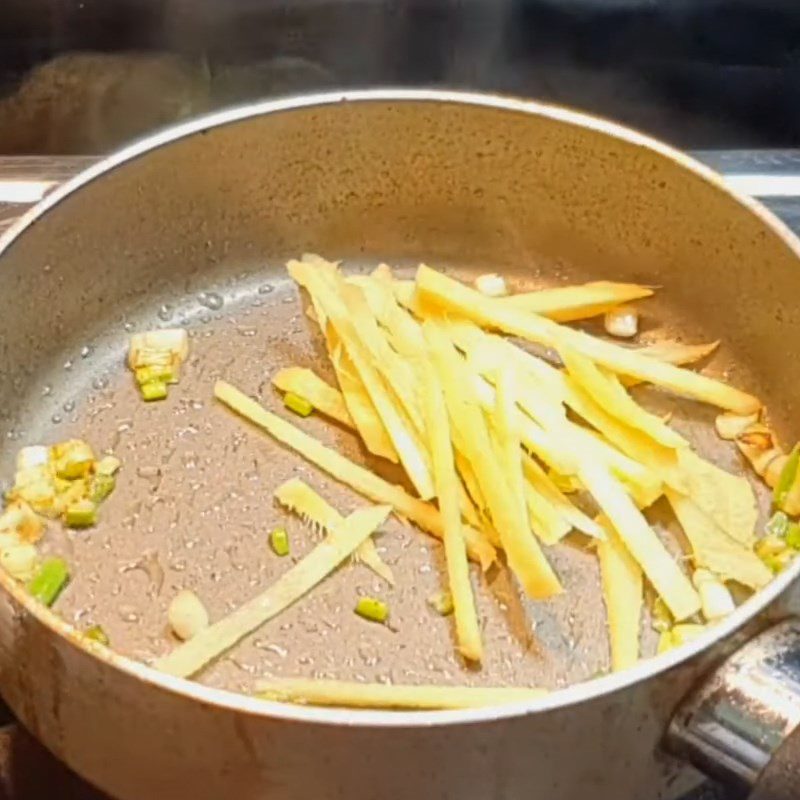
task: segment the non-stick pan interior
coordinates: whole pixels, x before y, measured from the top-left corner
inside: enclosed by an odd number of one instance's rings
[[[363,101],[281,111],[204,130],[135,158],[82,187],[36,221],[0,259],[0,293],[6,301],[0,319],[0,475],[11,478],[15,451],[24,445],[78,436],[121,457],[124,469],[96,529],[68,534],[51,524],[45,546],[68,557],[74,578],[56,608],[68,621],[103,624],[115,649],[146,661],[175,645],[166,628],[166,606],[180,587],[196,590],[215,620],[259,591],[288,567],[267,546],[267,533],[279,524],[289,531],[294,559],[317,541],[310,529],[275,506],[271,491],[288,476],[301,475],[343,513],[365,502],[215,404],[210,393],[216,378],[225,378],[284,414],[268,377],[282,365],[311,366],[331,379],[319,334],[303,312],[304,297],[285,278],[284,262],[311,250],[361,271],[383,261],[407,268],[422,260],[468,279],[482,272],[502,272],[517,290],[596,279],[635,280],[664,287],[644,308],[644,339],[723,340],[723,347],[708,369],[765,398],[776,426],[790,439],[800,367],[787,352],[800,327],[794,299],[800,291],[795,254],[768,225],[713,184],[650,149],[552,116],[445,102]],[[567,592],[551,602],[528,604],[502,569],[478,581],[487,657],[482,670],[467,670],[454,653],[451,621],[436,615],[425,600],[443,586],[440,546],[408,526],[392,520],[377,542],[397,577],[391,590],[363,566],[349,564],[203,674],[208,683],[246,690],[259,675],[301,675],[387,681],[532,684],[555,687],[586,678],[609,666],[595,556],[584,547],[564,545],[549,551]],[[162,403],[143,404],[123,363],[131,332],[176,324],[190,328],[191,356],[179,384]],[[712,410],[651,395],[708,457],[738,472],[742,463],[711,433]],[[363,452],[353,436],[316,417],[301,425],[355,459],[396,478]],[[392,609],[390,626],[366,624],[351,612],[359,593],[381,595]]]

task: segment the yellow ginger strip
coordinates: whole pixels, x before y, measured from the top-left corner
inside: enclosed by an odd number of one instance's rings
[[[772,573],[752,550],[729,536],[691,499],[669,489],[666,495],[691,546],[695,566],[708,569],[724,580],[733,580],[754,590],[762,588],[772,580]]]
[[[635,350],[639,355],[670,363],[679,366],[694,364],[704,359],[716,351],[719,345],[719,340],[708,343],[692,344],[686,344],[669,340],[662,341],[636,348]],[[641,380],[627,376],[622,376],[623,385],[630,387],[643,382]]]
[[[440,514],[434,506],[411,496],[401,487],[390,483],[324,445],[280,417],[272,413],[231,385],[223,381],[218,381],[214,390],[215,396],[234,411],[262,429],[279,441],[297,452],[333,477],[375,502],[390,504],[400,516],[407,518],[429,534],[442,540],[444,531]],[[463,531],[469,555],[486,569],[493,563],[496,557],[495,550],[480,532],[469,526],[463,526]]]
[[[400,358],[395,350],[391,348],[384,332],[378,325],[362,292],[358,287],[347,284],[338,274],[335,280],[330,278],[332,288],[337,291],[346,309],[360,340],[371,354],[373,362],[378,371],[395,394],[416,431],[421,433],[425,427],[416,393],[417,381],[414,369],[409,360]]]
[[[211,661],[232,647],[239,641],[298,600],[320,582],[341,563],[384,522],[391,511],[391,507],[387,505],[356,510],[341,523],[333,526],[330,534],[307,555],[285,573],[269,588],[221,620],[204,629],[154,663],[155,668],[172,675],[183,677],[194,675]]]
[[[649,437],[665,447],[671,448],[688,447],[688,442],[664,423],[660,418],[646,411],[631,398],[621,384],[603,374],[592,361],[581,354],[568,345],[559,345],[558,350],[570,376],[602,407],[610,414],[627,425],[642,431]]]
[[[312,295],[337,332],[387,432],[408,476],[422,499],[430,499],[433,495],[433,485],[427,456],[404,414],[394,394],[389,391],[373,361],[370,351],[360,337],[346,306],[332,289],[325,277],[325,272],[311,265],[291,260],[288,265],[289,272],[293,279]]]
[[[356,428],[369,452],[389,460],[393,463],[399,463],[399,458],[389,437],[362,382],[359,378],[351,359],[345,350],[334,328],[330,325],[320,304],[311,297],[315,317],[325,338],[327,350],[345,403]]]
[[[751,547],[755,541],[755,528],[758,516],[757,501],[752,487],[746,477],[733,475],[687,450],[679,452],[679,466],[687,487],[685,493],[731,537],[744,546]]]
[[[369,276],[352,276],[346,280],[362,289],[373,314],[388,332],[391,344],[398,353],[408,358],[416,358],[425,349],[425,342],[418,322],[403,308],[397,302],[391,289],[391,281],[381,276],[380,267]]]
[[[468,432],[464,437],[465,454],[469,460],[488,504],[494,527],[498,531],[511,568],[527,593],[534,598],[549,597],[561,591],[561,586],[528,527],[527,514],[514,501],[494,455],[493,446],[483,414],[472,392],[467,368],[445,334],[435,326],[429,326],[426,332],[431,355],[444,390],[449,417],[453,428]],[[508,420],[500,419],[502,441],[506,438],[516,439],[515,433],[509,429]]]
[[[632,350],[566,327],[532,313],[505,307],[462,284],[421,264],[416,275],[417,293],[421,293],[426,302],[431,302],[446,310],[465,316],[481,324],[554,348],[562,340],[595,362],[615,372],[648,381],[682,395],[742,414],[752,413],[761,406],[757,398],[713,379],[639,354]]]
[[[528,485],[537,492],[541,499],[552,507],[558,517],[566,523],[566,531],[562,533],[554,535],[549,539],[542,537],[545,544],[556,544],[572,527],[591,537],[599,539],[604,539],[604,528],[577,508],[556,485],[535,460],[528,456],[523,456],[523,470]],[[559,526],[557,530],[562,530],[564,526]]]
[[[652,289],[641,285],[602,281],[515,294],[498,299],[502,305],[536,313],[559,322],[573,321],[587,318],[602,314],[620,304],[648,297],[654,293]]]
[[[293,393],[308,400],[316,410],[350,428],[354,428],[355,424],[344,400],[342,393],[330,385],[310,369],[297,367],[288,367],[280,370],[272,376],[272,382],[279,390],[285,393]]]
[[[447,710],[476,708],[514,703],[523,703],[542,698],[548,694],[545,689],[517,687],[466,687],[456,686],[381,684],[318,679],[301,679],[283,678],[259,682],[256,695],[265,700],[322,706],[334,706],[356,708],[377,708],[402,710]]]
[[[300,516],[315,528],[330,532],[335,526],[343,523],[344,518],[318,494],[300,479],[293,478],[280,485],[272,494],[281,505]],[[394,587],[395,582],[392,570],[381,558],[375,546],[374,540],[370,537],[360,544],[353,555],[356,560],[373,570],[377,575]]]
[[[700,610],[700,598],[690,581],[680,568],[642,514],[622,488],[602,466],[587,459],[581,466],[579,474],[582,481],[593,496],[631,554],[636,560],[677,621],[689,618]]]
[[[435,488],[444,529],[444,543],[449,587],[453,600],[458,649],[466,659],[478,662],[482,659],[482,646],[480,628],[469,573],[466,551],[461,526],[461,515],[459,495],[459,483],[455,468],[447,412],[442,388],[437,375],[431,364],[426,362],[423,367],[423,373],[425,389],[423,393],[423,408],[429,448],[432,456]]]
[[[358,432],[368,450],[375,455],[385,458],[393,463],[399,463],[399,457],[389,436],[362,382],[359,378],[351,359],[345,350],[332,326],[328,326],[329,353],[344,400]]]
[[[494,417],[495,429],[500,449],[499,459],[506,479],[517,507],[517,511],[523,518],[527,516],[524,494],[524,481],[522,467],[522,453],[520,440],[517,431],[517,401],[518,391],[514,375],[509,369],[499,369],[497,376],[496,401]]]
[[[639,658],[640,646],[640,624],[643,605],[643,574],[642,569],[627,549],[613,527],[602,515],[598,520],[603,525],[606,535],[605,540],[598,543],[597,550],[601,573],[601,580],[608,620],[612,667],[615,672],[635,666]]]

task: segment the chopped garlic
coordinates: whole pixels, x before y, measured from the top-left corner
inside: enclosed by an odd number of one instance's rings
[[[621,338],[632,338],[638,333],[638,314],[633,307],[626,305],[621,305],[605,313],[604,319],[604,326],[607,333],[613,336]]]
[[[55,508],[56,494],[56,488],[53,474],[48,464],[43,466],[29,467],[17,471],[15,475],[15,483],[9,495],[10,499],[23,501],[35,511],[42,514],[53,516],[58,515]]]
[[[703,616],[709,622],[717,621],[731,614],[736,608],[732,595],[723,582],[707,569],[697,569],[693,576],[693,582],[699,593],[701,598]]]
[[[0,535],[11,535],[25,541],[34,542],[41,538],[45,527],[44,521],[24,502],[20,500],[11,501],[0,516]]]
[[[507,286],[504,279],[496,274],[493,273],[480,275],[475,281],[475,285],[478,291],[489,297],[500,297],[508,294]]]
[[[131,339],[129,354],[129,366],[134,369],[156,363],[162,363],[163,354],[168,354],[179,363],[187,358],[189,350],[188,335],[185,329],[179,328],[149,331],[144,333],[134,334]]]
[[[189,590],[182,590],[173,598],[168,609],[168,620],[170,626],[177,637],[185,641],[190,639],[209,625],[209,616],[207,610],[195,593]]]
[[[17,455],[16,464],[17,471],[40,467],[47,465],[50,458],[50,453],[49,448],[45,446],[37,445],[22,448]]]

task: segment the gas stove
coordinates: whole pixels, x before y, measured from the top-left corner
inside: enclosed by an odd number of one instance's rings
[[[10,711],[0,704],[0,800],[29,800],[54,795],[63,800],[110,800],[107,796],[82,781],[57,760],[18,725]],[[732,188],[759,199],[800,236],[800,150],[715,150],[694,152],[694,156],[721,173]],[[53,157],[32,156],[28,157],[0,157],[0,232],[6,228],[27,208],[48,194],[55,187],[100,159],[86,156]],[[680,800],[735,800],[718,787],[707,782]]]

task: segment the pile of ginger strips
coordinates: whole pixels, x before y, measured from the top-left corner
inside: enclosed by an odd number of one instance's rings
[[[662,634],[662,650],[694,636],[735,608],[727,584],[735,584],[739,596],[767,585],[773,574],[755,553],[757,501],[748,479],[725,472],[699,455],[665,419],[642,408],[628,390],[641,382],[718,408],[726,428],[757,424],[761,404],[755,397],[686,368],[712,353],[717,343],[689,345],[671,341],[643,347],[623,346],[565,324],[604,314],[622,304],[649,296],[653,290],[633,284],[601,282],[491,298],[423,264],[413,280],[398,280],[384,264],[368,275],[344,275],[337,264],[309,254],[288,264],[289,274],[310,296],[309,316],[319,324],[338,383],[337,389],[306,368],[290,367],[272,376],[278,389],[306,399],[318,412],[357,432],[371,454],[402,466],[413,492],[392,484],[323,445],[283,419],[259,407],[256,419],[233,386],[219,382],[217,397],[343,483],[443,541],[459,652],[468,662],[481,662],[483,647],[468,563],[472,559],[484,572],[499,560],[499,550],[526,596],[541,601],[567,590],[551,565],[546,551],[571,533],[596,547],[608,617],[612,668],[630,668],[640,658],[640,630],[647,581],[669,622]],[[664,496],[684,532],[687,552],[676,559],[647,520],[646,510]],[[539,357],[507,337],[545,347],[549,357]]]

